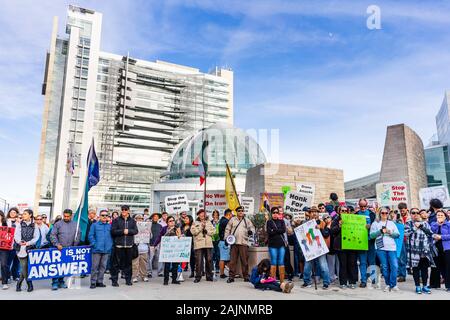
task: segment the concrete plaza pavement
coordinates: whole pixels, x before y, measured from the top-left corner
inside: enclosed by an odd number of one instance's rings
[[[235,282],[231,284],[226,283],[226,279],[219,279],[214,282],[208,282],[203,279],[200,283],[193,283],[193,279],[188,278],[189,273],[183,273],[185,280],[181,285],[163,285],[163,278],[159,277],[150,279],[147,283],[141,282],[135,283],[131,286],[126,286],[123,279],[119,280],[120,288],[111,287],[111,281],[105,281],[106,288],[89,289],[89,277],[79,280],[72,289],[60,289],[56,291],[51,291],[51,280],[34,281],[34,292],[26,293],[26,283],[22,287],[22,292],[15,292],[15,282],[11,282],[9,290],[0,290],[0,300],[7,300],[91,300],[199,300],[287,300],[413,300],[450,300],[450,294],[443,289],[433,290],[431,295],[423,294],[418,296],[414,291],[414,284],[411,276],[408,276],[407,281],[399,284],[400,292],[384,292],[380,289],[359,288],[342,290],[336,285],[331,285],[328,290],[323,290],[320,283],[316,291],[314,287],[305,289],[301,288],[303,282],[296,277],[294,281],[295,286],[290,295],[276,292],[256,290],[250,283],[246,283],[241,279],[237,278]],[[109,279],[109,275],[105,275],[105,279]]]

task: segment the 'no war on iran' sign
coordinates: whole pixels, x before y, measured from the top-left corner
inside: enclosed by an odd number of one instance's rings
[[[28,256],[28,280],[39,280],[77,275],[87,275],[91,273],[91,263],[92,265],[91,248],[88,246],[82,246],[78,247],[67,247],[60,250],[56,248],[33,250],[29,251]]]

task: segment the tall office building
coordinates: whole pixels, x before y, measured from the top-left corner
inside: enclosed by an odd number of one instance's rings
[[[201,129],[220,122],[233,124],[233,71],[217,67],[212,73],[202,73],[197,69],[161,61],[152,62],[100,51],[102,14],[94,11],[69,5],[65,37],[58,37],[58,18],[54,18],[50,49],[47,55],[44,82],[41,93],[45,96],[42,133],[34,207],[41,211],[49,211],[58,214],[66,207],[76,208],[83,192],[86,173],[86,157],[93,138],[100,164],[101,182],[89,192],[89,203],[97,207],[114,208],[126,203],[135,209],[148,207],[152,202],[150,189],[152,184],[159,181],[161,173],[167,169],[169,159],[174,147],[184,139]]]

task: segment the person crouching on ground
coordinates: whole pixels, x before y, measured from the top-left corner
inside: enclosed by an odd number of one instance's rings
[[[205,267],[206,281],[213,281],[212,263],[212,254],[213,244],[212,237],[215,232],[215,228],[214,227],[209,219],[207,219],[205,211],[202,209],[197,212],[197,219],[191,228],[191,232],[194,238],[194,242],[195,260],[196,264],[195,269],[195,278],[194,283],[198,283],[201,279],[204,266],[204,259],[206,265]]]
[[[169,273],[171,273],[172,277],[172,284],[180,284],[181,282],[177,280],[179,262],[165,262],[164,265],[164,285],[168,285],[169,279]],[[180,229],[175,226],[175,219],[173,216],[169,216],[166,221],[167,225],[167,230],[165,234],[163,235],[166,237],[171,237],[176,236],[179,238],[181,237],[181,233]]]
[[[279,283],[275,278],[271,276],[271,264],[269,259],[263,259],[258,265],[253,268],[251,273],[250,282],[254,285],[255,289],[266,290],[271,290],[286,293],[290,293],[294,285],[292,282],[287,282]]]

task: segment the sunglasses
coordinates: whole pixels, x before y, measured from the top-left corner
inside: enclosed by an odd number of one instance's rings
[[[386,214],[387,216],[388,212],[382,212],[379,214],[384,214],[382,215]]]
[[[274,211],[273,214],[278,214],[279,212],[278,211]]]
[[[103,214],[99,216],[103,217],[108,217],[110,215],[106,214]]]
[[[419,212],[413,211],[415,212],[411,212],[411,214],[419,214]]]
[[[38,220],[38,221],[43,219],[41,218],[37,218],[34,220]]]

